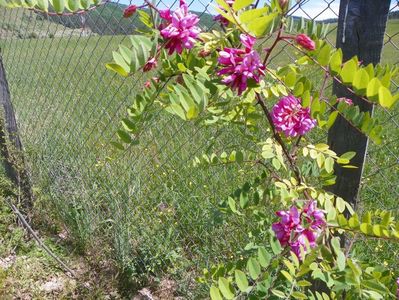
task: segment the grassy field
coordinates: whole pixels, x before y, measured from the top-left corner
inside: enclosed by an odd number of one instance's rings
[[[242,169],[237,179],[230,176],[235,167],[217,167],[210,170],[194,169],[190,165],[194,156],[209,151],[228,150],[241,144],[235,138],[235,129],[221,132],[217,129],[197,128],[192,124],[183,124],[173,117],[160,115],[147,124],[147,129],[141,137],[141,145],[119,156],[109,143],[119,125],[118,120],[125,114],[126,108],[146,80],[142,74],[124,80],[107,71],[103,65],[111,60],[111,53],[124,38],[123,36],[80,36],[80,29],[71,30],[59,25],[23,15],[18,11],[0,11],[0,23],[19,24],[28,29],[22,33],[54,31],[54,38],[38,38],[16,39],[14,35],[0,35],[0,44],[20,129],[38,200],[35,209],[39,216],[54,223],[55,231],[66,231],[75,249],[97,257],[107,257],[111,263],[122,270],[120,277],[129,279],[125,285],[140,287],[169,278],[179,282],[175,295],[182,295],[193,299],[204,292],[194,281],[201,269],[221,260],[231,259],[234,251],[249,242],[247,235],[250,225],[221,223],[217,203],[232,192],[231,188],[249,179],[256,170]],[[398,188],[397,141],[399,129],[393,122],[399,122],[397,109],[390,118],[385,112],[377,112],[378,117],[389,124],[385,143],[381,146],[371,145],[362,194],[362,200],[366,207],[390,209],[397,213]],[[399,51],[389,42],[384,49],[383,62],[396,63]],[[388,33],[393,35],[399,31],[399,20],[392,20],[388,26]],[[280,63],[288,62],[289,56],[282,52],[275,60]],[[55,37],[57,32],[65,32],[62,38]],[[399,46],[399,34],[393,40]],[[389,257],[380,256],[389,262],[393,259]],[[328,37],[334,41],[335,31]],[[111,163],[107,157],[117,157]]]

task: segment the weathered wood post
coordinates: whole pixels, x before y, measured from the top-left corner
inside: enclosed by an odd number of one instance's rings
[[[10,93],[1,55],[1,50],[0,53],[0,109],[2,114],[0,117],[2,119],[0,123],[0,154],[6,173],[10,180],[14,182],[14,184],[20,188],[22,193],[22,203],[20,203],[23,209],[32,207],[33,203],[33,197],[30,179],[27,171],[25,168],[25,160],[22,152],[23,150],[22,144],[18,134],[18,130],[16,118],[11,100]]]
[[[390,0],[341,0],[340,5],[337,36],[337,48],[341,48],[343,52],[344,61],[349,59],[354,56],[358,56],[363,65],[376,64],[380,62],[381,53],[383,45],[383,41],[390,4]],[[329,130],[328,137],[328,143],[333,151],[340,155],[349,151],[355,151],[357,154],[350,164],[357,166],[359,169],[348,169],[336,167],[335,172],[337,176],[337,180],[335,185],[329,188],[330,191],[344,199],[356,208],[359,190],[368,144],[368,138],[354,128],[342,117],[338,117],[333,127]],[[333,92],[339,97],[344,97],[352,99],[355,104],[359,106],[362,111],[373,112],[373,106],[358,97],[354,97],[345,87],[337,82],[334,82]]]

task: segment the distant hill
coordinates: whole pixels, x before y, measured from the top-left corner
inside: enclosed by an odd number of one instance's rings
[[[127,5],[112,3],[108,3],[108,4],[101,6],[82,15],[66,16],[54,16],[38,15],[38,17],[48,19],[49,21],[59,23],[66,27],[75,29],[80,28],[86,28],[91,30],[91,31],[100,35],[129,34],[144,28],[138,17],[126,19],[121,16],[123,16],[123,12]],[[214,25],[213,16],[207,13],[192,12],[200,16],[200,26],[203,28],[209,28]]]
[[[7,12],[13,17],[1,18],[0,21],[0,37],[4,38],[8,37],[25,39],[23,38],[38,38],[68,36],[72,34],[79,34],[79,33],[69,28],[66,28],[44,19],[44,18],[33,15],[35,14],[30,14],[26,9],[20,8],[16,8],[11,11]],[[0,15],[6,15],[4,10],[10,10],[5,8],[0,8]],[[35,26],[32,26],[33,22],[35,23]]]

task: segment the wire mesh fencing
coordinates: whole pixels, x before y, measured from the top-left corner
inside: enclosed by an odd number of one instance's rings
[[[234,128],[228,131],[182,123],[172,116],[158,115],[146,124],[147,129],[140,137],[140,145],[129,149],[120,156],[110,143],[128,106],[148,78],[146,73],[123,79],[105,69],[105,63],[112,61],[112,53],[137,27],[137,17],[128,21],[122,18],[125,3],[108,2],[83,15],[49,16],[22,9],[0,9],[0,45],[25,154],[38,199],[38,206],[49,212],[75,243],[82,248],[97,249],[110,255],[121,268],[136,276],[152,274],[170,276],[180,280],[181,293],[194,298],[201,292],[193,288],[198,271],[219,261],[233,258],[234,253],[248,243],[248,233],[251,229],[250,224],[225,225],[221,221],[218,203],[232,192],[231,188],[243,183],[256,171],[250,168],[241,170],[237,179],[230,176],[233,166],[208,169],[192,169],[193,158],[209,151],[229,150],[239,146]],[[370,144],[361,192],[361,209],[366,208],[391,210],[398,215],[399,133],[399,110],[387,111],[380,109],[374,113],[388,128],[383,146]],[[335,44],[339,0],[298,1],[289,12],[293,15],[330,23],[329,42]],[[392,3],[391,18],[388,23],[382,61],[397,65],[399,54],[399,3]],[[212,0],[191,1],[192,8],[201,18],[201,26],[209,31],[215,25],[213,19],[214,10]],[[272,63],[290,62],[295,58],[283,47],[273,59]],[[159,1],[160,6],[176,5],[176,1]],[[399,76],[392,81],[392,89],[399,89]],[[325,141],[326,132],[318,138]]]

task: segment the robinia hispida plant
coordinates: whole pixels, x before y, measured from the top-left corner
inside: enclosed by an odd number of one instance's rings
[[[260,173],[240,187],[220,205],[220,211],[233,218],[252,223],[256,229],[249,233],[257,237],[240,252],[242,259],[211,267],[198,281],[208,286],[211,299],[393,299],[399,296],[396,270],[358,259],[352,252],[352,244],[343,243],[343,236],[387,240],[396,244],[399,239],[399,223],[389,211],[365,212],[363,216],[358,216],[347,202],[326,191],[324,187],[335,184],[334,167],[351,168],[350,161],[357,153],[350,152],[338,156],[325,144],[310,144],[306,135],[317,128],[327,131],[339,115],[377,144],[382,142],[382,126],[369,113],[361,112],[351,99],[327,95],[328,82],[334,80],[346,86],[353,94],[361,97],[363,101],[390,109],[399,98],[399,94],[391,94],[389,82],[398,69],[387,66],[363,65],[356,57],[344,62],[341,49],[334,49],[325,39],[329,27],[314,22],[296,21],[286,17],[291,5],[288,0],[272,0],[270,5],[258,6],[259,0],[217,0],[219,15],[214,18],[218,25],[211,31],[201,31],[198,16],[190,12],[186,1],[180,0],[180,5],[175,11],[158,9],[151,1],[145,1],[141,6],[131,5],[124,12],[123,17],[128,18],[137,14],[148,30],[139,35],[131,35],[129,45],[121,45],[113,54],[113,62],[106,67],[125,77],[138,72],[150,72],[154,74],[135,98],[118,132],[119,140],[112,143],[119,149],[125,149],[126,145],[137,144],[147,121],[160,109],[185,121],[195,121],[196,125],[216,126],[223,128],[236,126],[242,129],[243,148],[227,152],[223,148],[217,153],[207,153],[193,159],[193,168],[206,167],[223,164],[256,165]],[[89,9],[91,4],[98,5],[96,1],[68,1],[50,0],[55,12],[62,13],[65,9],[75,12],[79,9]],[[0,0],[3,5],[28,7],[48,11],[49,0],[27,1]],[[285,62],[280,66],[270,63],[273,55],[283,47],[297,58],[290,63]],[[280,207],[272,222],[263,199],[277,202]],[[316,74],[322,83],[316,86],[309,74]]]
[[[399,98],[399,94],[393,95],[390,90],[390,79],[398,70],[389,66],[363,65],[356,57],[344,62],[341,49],[335,49],[324,40],[328,30],[325,25],[312,22],[295,22],[286,16],[290,6],[289,1],[281,0],[259,8],[254,0],[218,0],[217,29],[206,32],[199,27],[200,18],[189,11],[187,4],[182,0],[175,11],[159,9],[147,1],[139,7],[132,5],[125,10],[124,18],[138,13],[141,20],[148,28],[148,32],[130,37],[130,46],[122,45],[113,53],[114,61],[106,66],[124,77],[139,71],[146,72],[152,71],[156,75],[144,85],[142,93],[138,93],[118,134],[120,140],[113,145],[124,150],[124,144],[137,143],[145,122],[159,108],[184,120],[207,126],[237,126],[243,129],[242,140],[248,139],[255,147],[239,149],[230,152],[208,153],[194,159],[193,166],[210,168],[214,165],[227,164],[250,164],[259,166],[259,176],[248,182],[220,204],[220,210],[233,217],[256,225],[258,229],[250,232],[258,237],[240,252],[242,259],[216,266],[205,271],[199,282],[208,285],[211,299],[352,299],[386,299],[399,297],[395,280],[397,271],[358,259],[352,252],[352,245],[344,245],[342,236],[390,240],[396,244],[399,239],[399,222],[387,211],[371,211],[359,217],[348,203],[322,188],[335,183],[334,165],[353,169],[349,162],[357,153],[349,152],[338,156],[325,144],[309,144],[307,136],[314,128],[329,129],[339,115],[345,117],[349,123],[376,143],[382,143],[382,128],[369,113],[361,112],[351,99],[328,96],[326,92],[328,80],[336,80],[365,101],[389,110]],[[297,57],[294,62],[275,67],[270,62],[274,52],[288,46]],[[271,224],[263,198],[279,199],[280,208]],[[307,74],[319,73],[322,84],[316,86]]]

